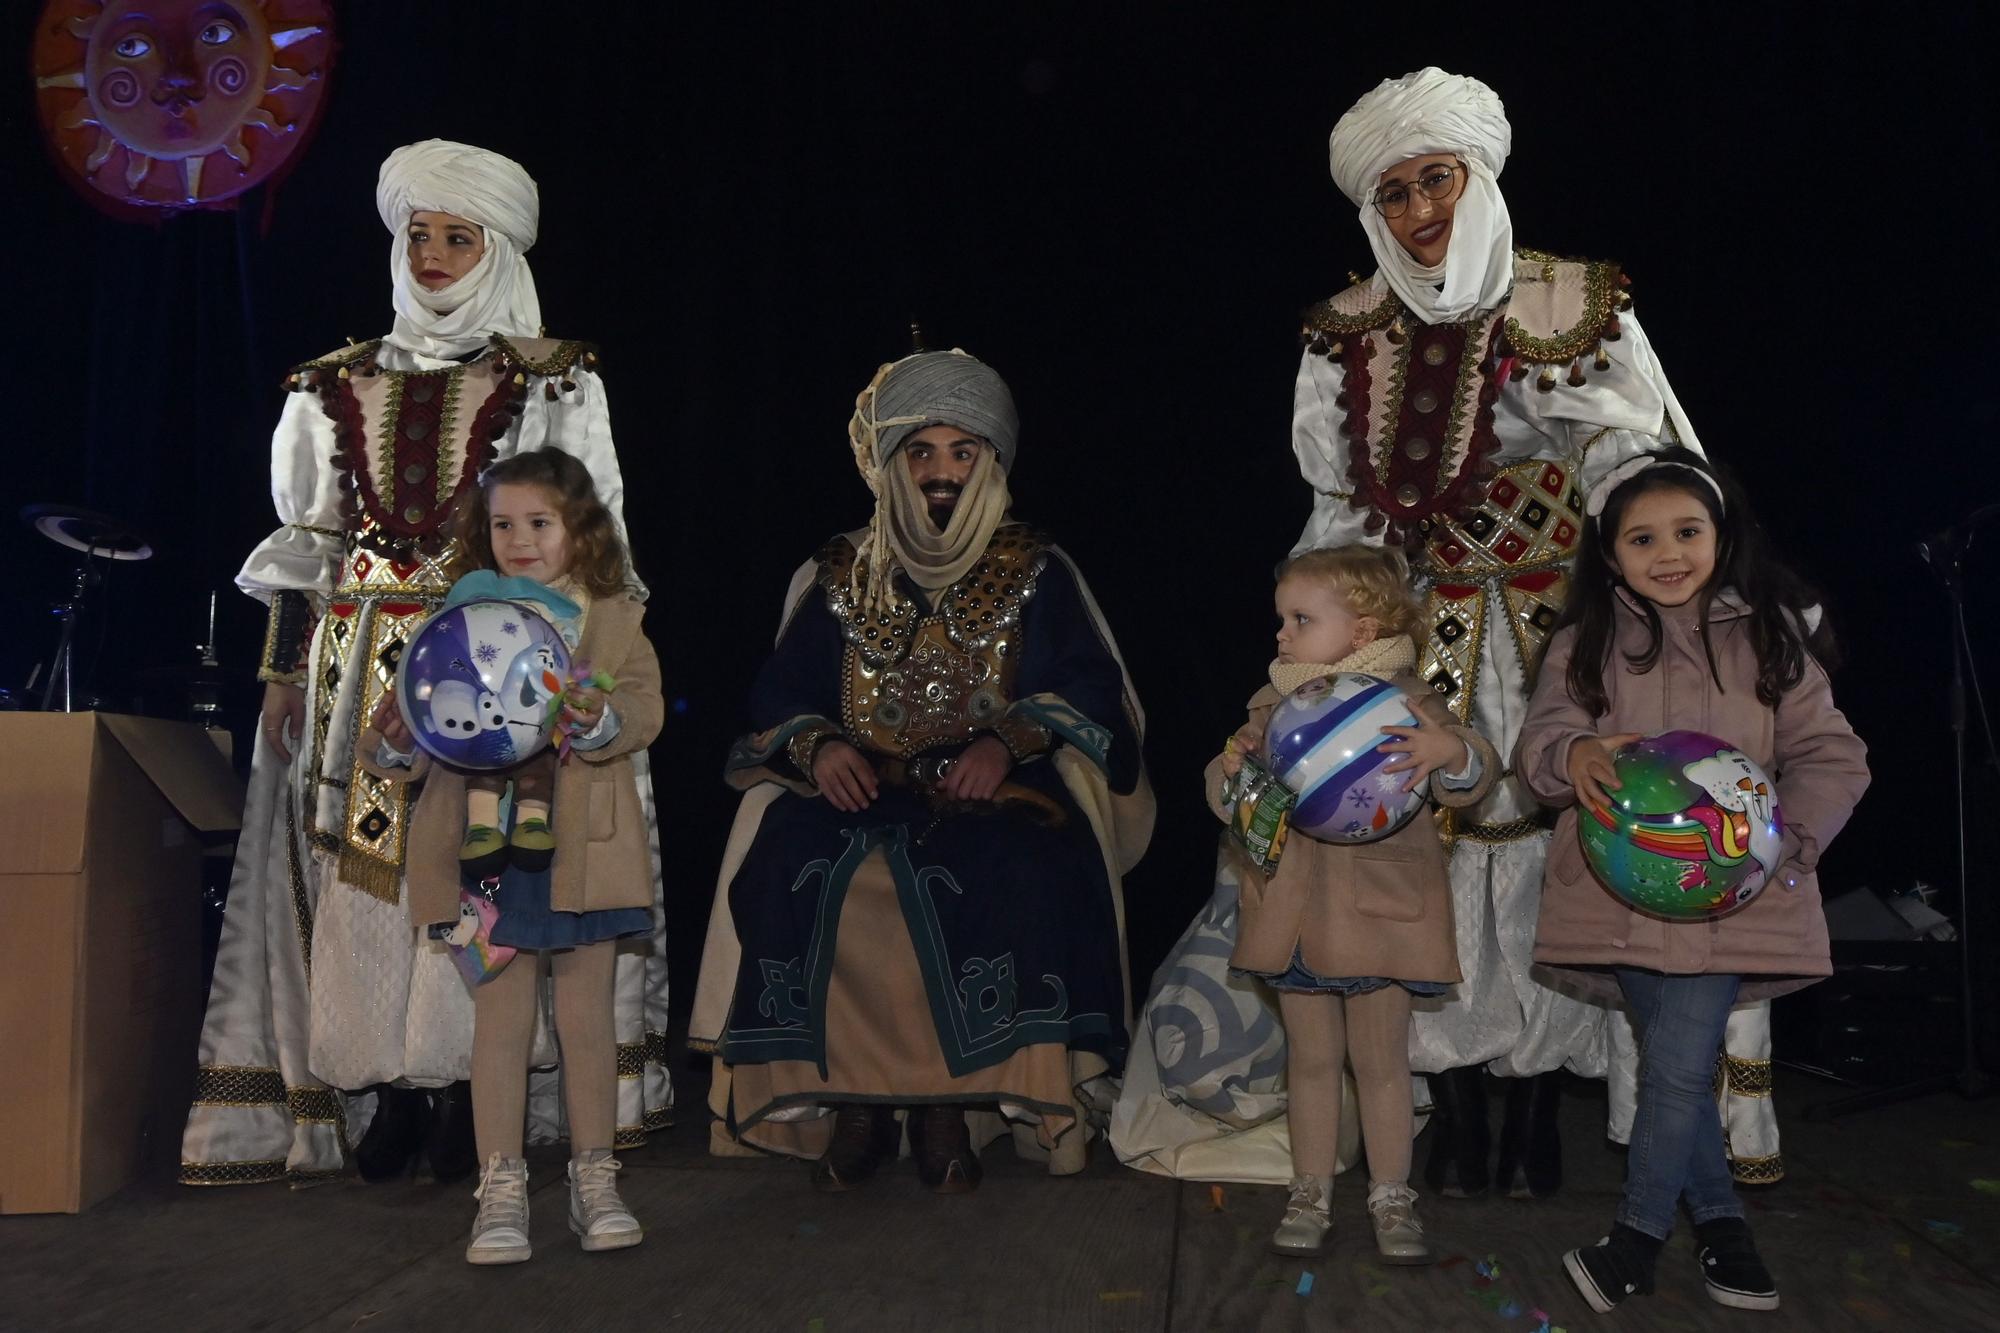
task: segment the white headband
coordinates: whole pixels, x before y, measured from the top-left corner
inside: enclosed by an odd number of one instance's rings
[[[1698,477],[1714,492],[1719,511],[1726,513],[1726,504],[1720,484],[1715,477],[1697,467],[1649,453],[1634,456],[1614,466],[1590,489],[1586,502],[1586,514],[1593,519],[1600,516],[1611,494],[1625,483],[1648,471],[1661,467],[1672,468]]]

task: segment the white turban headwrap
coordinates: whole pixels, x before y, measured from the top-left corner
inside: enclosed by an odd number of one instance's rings
[[[1428,67],[1399,79],[1386,80],[1362,98],[1339,120],[1330,137],[1331,173],[1339,188],[1356,204],[1382,276],[1400,299],[1426,324],[1449,322],[1501,304],[1512,282],[1512,223],[1497,183],[1511,147],[1511,130],[1501,99],[1481,81]],[[1464,159],[1468,179],[1455,207],[1445,262],[1433,268],[1420,265],[1394,238],[1385,219],[1372,203],[1382,172],[1412,157],[1449,152]]]
[[[380,217],[393,236],[390,263],[396,318],[388,343],[431,357],[450,360],[478,351],[494,333],[517,337],[537,337],[541,328],[540,299],[525,255],[538,236],[539,196],[535,182],[517,162],[488,150],[436,138],[398,148],[385,160],[379,173],[376,200]],[[408,263],[406,230],[413,212],[447,212],[477,223],[484,232],[485,252],[469,272],[445,288],[432,292],[418,283]]]

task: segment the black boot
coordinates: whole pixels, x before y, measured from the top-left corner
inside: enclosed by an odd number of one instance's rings
[[[826,1192],[841,1192],[857,1187],[873,1177],[883,1161],[895,1154],[900,1140],[900,1130],[893,1107],[848,1102],[836,1110],[833,1138],[825,1154],[815,1165],[812,1179],[816,1188]]]
[[[376,1108],[368,1129],[354,1150],[355,1165],[362,1178],[371,1183],[387,1181],[409,1173],[424,1144],[430,1126],[430,1108],[424,1090],[384,1084],[376,1086]]]
[[[1424,1172],[1431,1193],[1457,1198],[1481,1197],[1487,1189],[1490,1140],[1483,1069],[1475,1066],[1426,1075],[1433,1099],[1432,1142]]]
[[[1497,1172],[1497,1186],[1512,1199],[1544,1199],[1558,1192],[1562,1181],[1559,1117],[1562,1072],[1558,1070],[1527,1078],[1507,1079],[1506,1111],[1500,1138]]]
[[[425,1149],[433,1177],[439,1184],[452,1184],[467,1178],[479,1168],[469,1081],[458,1081],[431,1093],[431,1127]]]

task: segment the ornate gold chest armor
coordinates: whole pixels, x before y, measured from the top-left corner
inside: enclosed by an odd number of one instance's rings
[[[1509,638],[1531,683],[1542,651],[1567,599],[1569,565],[1583,526],[1583,500],[1569,466],[1544,459],[1531,459],[1500,468],[1478,507],[1467,515],[1434,523],[1414,565],[1430,584],[1425,599],[1426,637],[1420,649],[1417,672],[1463,721],[1469,718],[1483,644],[1494,617],[1504,617]]]
[[[1024,524],[1009,524],[998,530],[981,559],[963,579],[938,594],[931,612],[921,615],[914,601],[899,597],[883,615],[860,610],[849,588],[856,551],[846,538],[838,538],[820,553],[818,582],[846,640],[842,669],[842,730],[857,746],[905,759],[936,747],[962,743],[1000,726],[1013,697],[1021,640],[1021,612],[1047,559],[1045,539]]]

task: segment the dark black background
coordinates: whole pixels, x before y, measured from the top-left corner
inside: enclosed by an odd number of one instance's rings
[[[1992,34],[1974,7],[1562,7],[953,5],[573,5],[349,0],[325,118],[307,156],[274,196],[143,226],[103,218],[60,181],[39,143],[25,67],[31,7],[8,7],[13,92],[5,99],[7,511],[33,501],[86,502],[150,532],[159,558],[121,569],[83,654],[115,705],[173,710],[145,670],[191,660],[210,589],[221,589],[223,660],[248,680],[263,618],[230,578],[271,526],[267,444],[288,365],[389,326],[385,237],[371,201],[378,162],[395,145],[438,135],[514,155],[540,180],[543,230],[532,257],[550,332],[601,343],[637,558],[655,590],[649,622],[679,711],[654,749],[679,995],[686,999],[732,801],[716,778],[792,568],[828,534],[863,522],[867,501],[843,440],[853,395],[878,362],[906,352],[908,317],[990,361],[1010,379],[1024,418],[1016,511],[1058,534],[1094,584],[1148,706],[1161,829],[1127,892],[1135,975],[1142,981],[1209,890],[1214,834],[1195,785],[1269,660],[1269,568],[1295,539],[1310,505],[1287,448],[1297,311],[1372,265],[1360,227],[1326,174],[1326,131],[1378,79],[1430,63],[1483,77],[1507,100],[1516,146],[1502,181],[1521,244],[1625,261],[1647,329],[1707,449],[1743,475],[1778,540],[1827,588],[1851,653],[1836,692],[1874,751],[1875,786],[1824,868],[1825,889],[1951,879],[1944,603],[1913,544],[2000,492],[1995,462]],[[53,644],[44,606],[69,567],[64,554],[8,520],[0,552],[0,685],[17,686]],[[1990,681],[2000,682],[1990,548],[1974,552],[1973,611]],[[1976,849],[1992,823],[1990,787],[1975,802]],[[257,696],[247,684],[235,699],[240,736]],[[1992,905],[1990,869],[1975,851],[1975,883]]]

